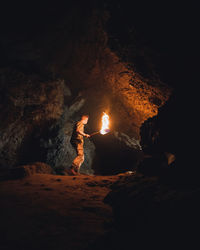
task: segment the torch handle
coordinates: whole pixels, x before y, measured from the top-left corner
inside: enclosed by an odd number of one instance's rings
[[[90,134],[90,137],[100,133],[99,131],[97,132],[93,132],[95,133]]]

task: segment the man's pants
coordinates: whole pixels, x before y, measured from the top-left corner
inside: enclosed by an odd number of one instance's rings
[[[77,154],[77,157],[73,160],[72,165],[72,166],[76,168],[76,169],[78,172],[81,166],[84,161],[84,153],[83,142],[79,142],[81,143],[78,143],[74,146],[76,150]]]

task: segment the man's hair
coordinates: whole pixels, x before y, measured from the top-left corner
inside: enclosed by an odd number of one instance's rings
[[[81,119],[82,117],[82,119],[85,118],[89,118],[89,115],[82,115]]]

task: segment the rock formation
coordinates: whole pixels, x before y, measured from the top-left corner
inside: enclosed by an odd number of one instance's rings
[[[106,12],[91,5],[87,10],[83,6],[79,8],[72,4],[63,16],[49,27],[43,32],[42,28],[38,26],[38,31],[33,34],[20,29],[16,37],[12,32],[8,32],[1,41],[7,55],[1,62],[1,99],[0,103],[1,115],[0,164],[1,168],[8,168],[37,161],[45,162],[61,173],[63,169],[69,167],[74,156],[74,152],[69,143],[73,123],[84,113],[90,114],[90,122],[88,126],[88,132],[98,131],[102,112],[107,111],[111,118],[111,134],[104,140],[98,136],[86,142],[86,160],[82,169],[87,173],[94,173],[92,169],[95,147],[100,147],[96,150],[101,155],[104,148],[115,144],[113,151],[112,161],[99,161],[99,165],[105,164],[103,172],[109,165],[113,165],[120,161],[125,162],[124,169],[119,169],[117,165],[114,173],[135,168],[141,159],[140,130],[142,123],[150,117],[157,115],[159,107],[163,105],[170,96],[171,89],[161,82],[159,78],[143,76],[137,71],[137,67],[132,66],[119,55],[116,51],[111,49],[109,45],[109,31],[105,29],[108,16]],[[95,159],[102,159],[97,154]]]

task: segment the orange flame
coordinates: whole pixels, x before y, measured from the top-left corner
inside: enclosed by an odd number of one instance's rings
[[[104,112],[103,111],[102,122],[102,126],[100,132],[100,133],[104,135],[105,134],[109,132],[109,116]]]

